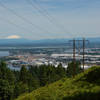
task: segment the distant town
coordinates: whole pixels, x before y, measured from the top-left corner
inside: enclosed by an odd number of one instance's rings
[[[18,47],[20,48],[12,47],[0,47],[0,58],[1,60],[5,60],[9,68],[13,70],[20,70],[22,65],[25,65],[26,67],[31,66],[49,65],[51,65],[58,66],[60,63],[64,66],[62,67],[67,67],[69,62],[71,62],[73,59],[73,49],[71,47],[67,46],[59,46],[57,47],[34,47],[36,48],[32,47]],[[86,48],[85,51],[85,68],[88,68],[94,65],[100,65],[100,48]],[[82,53],[82,48],[78,49],[76,47],[76,60],[81,62],[81,67],[83,66],[82,63],[83,56]]]

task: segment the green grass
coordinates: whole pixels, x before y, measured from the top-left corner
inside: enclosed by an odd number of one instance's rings
[[[97,67],[93,67],[78,75],[74,78],[65,78],[52,84],[46,86],[38,89],[30,93],[24,94],[23,95],[18,97],[19,98],[15,100],[100,100],[100,66],[95,66]]]

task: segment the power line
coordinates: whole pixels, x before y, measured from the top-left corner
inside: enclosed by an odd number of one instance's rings
[[[5,5],[5,4],[0,1],[0,5],[5,9],[13,14],[18,17],[22,20],[26,22],[36,28],[43,31],[48,33],[48,31],[46,30],[44,30],[40,27],[34,24],[26,18],[22,16],[17,13],[12,9],[6,6]]]
[[[49,22],[54,25],[59,29],[64,30],[66,32],[65,28],[63,27],[65,26],[63,26],[55,20],[55,18],[49,14],[47,10],[42,6],[38,3],[40,2],[36,0],[27,0],[27,1],[31,6],[37,10],[38,10],[38,12],[48,19]]]
[[[22,26],[18,25],[11,21],[4,18],[0,16],[0,20],[1,19],[10,24],[16,27],[27,31],[28,32],[34,33],[32,32],[34,31],[31,31]]]
[[[48,19],[51,23],[51,19],[49,19],[47,15],[42,11],[40,7],[37,7],[39,6],[35,3],[34,3],[30,0],[26,0],[28,3],[29,4],[39,12],[39,13],[48,18]]]

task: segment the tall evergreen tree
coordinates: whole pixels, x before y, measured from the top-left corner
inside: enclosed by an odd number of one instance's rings
[[[72,62],[68,64],[67,71],[67,76],[72,77],[74,73],[76,75],[81,72],[82,72],[82,70],[80,62],[76,62],[75,66],[74,63],[75,62]],[[74,65],[75,67],[75,73],[74,70]]]
[[[13,73],[9,68],[8,70],[6,63],[2,61],[1,63],[0,61],[0,93],[1,99],[0,100],[11,100],[11,99],[13,96],[14,89],[15,77]]]
[[[56,71],[57,75],[58,73],[59,79],[60,79],[66,76],[66,71],[64,67],[63,67],[61,63],[60,63],[57,68]]]

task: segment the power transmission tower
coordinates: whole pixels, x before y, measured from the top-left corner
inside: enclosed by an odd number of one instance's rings
[[[83,50],[83,62],[82,60],[83,66],[83,70],[84,72],[85,60],[85,54],[86,42],[90,43],[89,42],[89,41],[84,38],[81,40],[76,40],[77,43],[78,41],[78,45],[81,41],[83,46],[82,48]]]
[[[76,71],[76,40],[74,39],[69,41],[69,42],[73,42],[73,74],[72,72],[73,76],[74,77],[75,77]]]
[[[85,38],[83,38],[83,71],[84,71],[85,59]]]
[[[75,76],[76,72],[76,41],[77,40],[73,39],[73,78]]]
[[[86,40],[84,37],[83,39],[83,70],[84,72],[85,60],[85,53],[86,43],[87,41],[89,45],[89,40]]]
[[[83,45],[82,50],[83,48],[83,62],[82,60],[83,66],[83,70],[84,72],[85,60],[85,50],[86,42],[90,43],[89,42],[89,41],[84,38],[82,39],[84,40],[78,40],[74,39],[69,41],[73,42],[73,78],[75,76],[76,72],[76,48],[77,42],[79,44],[81,42]],[[78,48],[81,48],[79,46],[81,45],[79,45]]]

